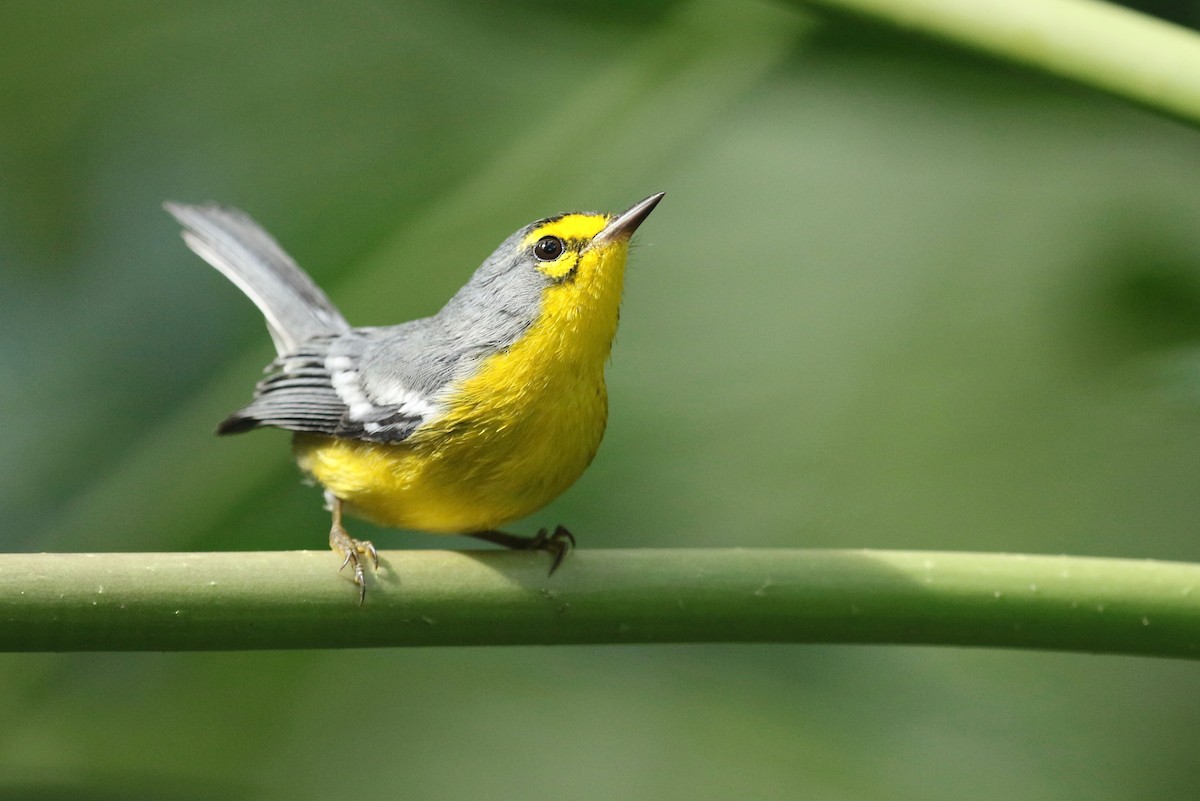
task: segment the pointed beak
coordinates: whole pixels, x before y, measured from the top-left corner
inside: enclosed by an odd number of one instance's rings
[[[634,232],[661,200],[666,193],[659,192],[646,198],[612,219],[601,232],[592,239],[592,245],[602,244],[616,240],[623,239],[628,240]]]

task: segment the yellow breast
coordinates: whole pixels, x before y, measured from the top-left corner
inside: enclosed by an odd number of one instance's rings
[[[538,510],[571,486],[592,460],[603,436],[607,415],[604,369],[616,328],[626,249],[622,241],[602,250],[583,253],[572,285],[547,288],[539,316],[524,337],[505,350],[486,359],[475,374],[459,384],[440,402],[446,413],[422,426],[402,444],[381,444],[301,434],[295,438],[295,455],[302,469],[343,500],[350,512],[383,525],[439,533],[466,533],[493,529]]]

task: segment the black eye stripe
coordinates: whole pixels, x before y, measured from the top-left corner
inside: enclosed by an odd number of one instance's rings
[[[582,253],[591,242],[590,238],[576,238],[564,239],[560,237],[552,236],[547,235],[538,240],[534,246],[534,251],[538,258],[544,260],[553,260],[551,259],[543,259],[537,252],[537,246],[547,239],[555,239],[562,243],[563,248],[562,252],[571,251]]]

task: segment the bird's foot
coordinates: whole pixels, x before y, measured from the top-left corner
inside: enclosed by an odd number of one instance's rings
[[[360,540],[350,537],[343,527],[336,525],[331,529],[329,542],[331,549],[344,557],[338,572],[349,566],[352,568],[354,583],[359,587],[360,605],[365,601],[366,585],[364,566],[365,557],[369,557],[373,568],[378,568],[378,558],[377,551],[373,543],[367,540]]]
[[[377,569],[379,562],[376,548],[371,541],[356,539],[350,536],[341,523],[341,501],[331,495],[327,495],[333,518],[329,539],[329,543],[332,550],[343,557],[339,572],[348,566],[352,567],[353,581],[359,587],[360,607],[365,600],[366,588],[365,572],[363,564],[366,557],[370,558],[373,569]]]
[[[549,572],[550,576],[558,569],[568,552],[576,546],[576,539],[563,525],[557,525],[552,533],[545,528],[541,529],[532,537],[511,534],[499,531],[490,531],[478,532],[471,535],[476,538],[515,550],[540,550],[550,553],[553,558]]]
[[[545,528],[540,529],[526,548],[533,550],[542,550],[551,554],[553,559],[548,575],[553,575],[565,558],[568,552],[576,546],[576,541],[571,532],[561,525],[557,525],[552,534]]]

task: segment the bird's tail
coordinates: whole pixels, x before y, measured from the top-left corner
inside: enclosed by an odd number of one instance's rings
[[[294,352],[304,342],[314,337],[349,331],[350,325],[323,292],[266,231],[240,210],[214,205],[194,206],[167,202],[163,207],[185,227],[182,235],[188,247],[216,268],[243,291],[263,313],[279,356]]]

